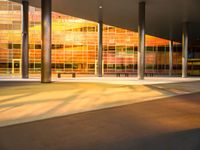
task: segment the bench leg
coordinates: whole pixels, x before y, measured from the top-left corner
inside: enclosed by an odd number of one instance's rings
[[[58,78],[61,78],[61,74],[59,72],[58,74]]]
[[[72,75],[72,78],[75,78],[76,76],[76,74],[74,72]]]

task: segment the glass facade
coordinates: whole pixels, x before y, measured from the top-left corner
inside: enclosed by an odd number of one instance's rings
[[[98,23],[58,13],[54,12],[52,14],[52,73],[55,74],[59,72],[70,72],[74,71],[80,74],[91,75],[95,75],[97,71],[98,39]],[[21,5],[16,3],[5,0],[0,0],[0,75],[11,75],[20,74],[21,60],[21,43],[22,37],[21,24],[22,22]],[[138,33],[123,29],[107,25],[103,25],[103,52],[104,74],[107,74],[119,72],[136,72],[137,68]],[[153,71],[163,75],[168,74],[169,64],[169,41],[164,39],[157,38],[152,36],[146,35],[146,52],[145,57],[146,65],[145,67],[147,71]],[[30,7],[29,10],[29,72],[31,76],[40,75],[41,61],[41,12],[39,8]],[[181,46],[178,42],[174,44],[173,61],[173,74],[181,74]]]

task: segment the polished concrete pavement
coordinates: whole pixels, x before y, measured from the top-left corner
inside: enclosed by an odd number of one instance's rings
[[[93,111],[84,113],[49,119],[10,126],[0,128],[0,150],[200,150],[200,93],[194,93],[192,94],[188,94],[160,99],[152,101],[148,101],[129,105],[106,109]]]
[[[81,78],[72,79],[68,78],[69,79],[62,79],[50,84],[42,84],[36,80],[21,80],[17,79],[13,80],[9,79],[0,81],[0,126],[4,126],[45,119],[55,117],[68,115],[83,112],[108,108],[124,105],[154,100],[160,98],[195,92],[200,92],[200,83],[199,78],[189,78],[185,79],[179,78],[148,78],[143,81],[134,80],[134,78]]]

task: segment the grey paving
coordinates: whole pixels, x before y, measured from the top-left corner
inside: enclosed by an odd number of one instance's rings
[[[72,83],[69,78],[64,82],[54,82],[50,84],[41,84],[40,82],[32,80],[8,80],[0,81],[0,127],[17,124],[39,120],[61,116],[64,116],[77,113],[119,106],[147,101],[150,101],[182,94],[186,94],[196,92],[200,92],[200,83],[199,78],[152,78],[146,79],[141,82],[139,82],[131,78],[103,78],[102,80],[98,78],[85,78],[85,80],[76,78]]]
[[[145,102],[124,106],[101,110],[89,112],[73,115],[32,122],[23,124],[4,127],[0,128],[0,150],[200,150],[200,93],[194,93],[196,94],[191,94]]]

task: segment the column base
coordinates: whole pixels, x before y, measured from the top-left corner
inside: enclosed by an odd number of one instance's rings
[[[187,78],[189,76],[182,76],[182,78]]]
[[[138,80],[144,80],[144,77],[138,77]]]
[[[41,81],[41,83],[53,83],[50,81]]]

